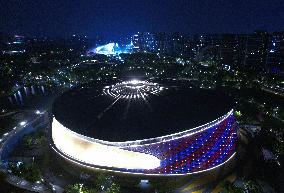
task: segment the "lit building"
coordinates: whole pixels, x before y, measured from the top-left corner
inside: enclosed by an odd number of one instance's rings
[[[251,35],[247,35],[246,39],[246,43],[244,53],[245,53],[243,61],[244,68],[256,72],[261,72],[265,70],[265,65],[267,53],[267,48],[268,36],[267,32],[261,31],[256,31]]]
[[[237,127],[233,109],[217,118],[218,110],[211,109],[213,114],[217,119],[193,128],[183,127],[193,120],[183,119],[196,117],[195,111],[206,113],[210,111],[205,109],[199,110],[194,107],[205,107],[216,100],[211,92],[202,97],[202,91],[188,90],[176,83],[155,83],[151,81],[132,80],[117,83],[107,86],[100,86],[72,90],[64,95],[55,103],[54,108],[55,115],[53,119],[52,127],[53,149],[65,159],[79,166],[95,169],[122,173],[144,175],[160,175],[164,176],[193,174],[211,170],[221,166],[235,156],[236,149]],[[83,127],[79,129],[81,123],[88,124],[93,119],[97,129]],[[187,102],[182,100],[189,97],[195,99],[194,103]],[[106,101],[113,102],[104,108],[98,110]],[[78,107],[72,106],[74,98],[78,103]],[[92,119],[85,119],[90,112]],[[195,104],[199,102],[205,99],[204,104]],[[82,122],[70,120],[71,117]],[[179,130],[172,129],[174,124]],[[161,136],[156,136],[157,132],[161,132]],[[75,115],[68,114],[73,110]],[[78,125],[71,128],[67,125]],[[146,139],[138,139],[147,135]],[[198,122],[197,117],[192,122]],[[191,96],[187,93],[196,93]],[[68,109],[61,112],[62,108]],[[94,92],[94,88],[99,89]],[[222,103],[227,103],[225,99]],[[90,105],[85,106],[86,102]],[[126,110],[128,109],[128,118]],[[66,123],[70,121],[74,123]],[[191,117],[186,114],[191,114]]]
[[[88,54],[95,54],[112,55],[118,55],[122,53],[130,53],[132,51],[133,47],[132,41],[131,43],[126,45],[123,47],[121,46],[117,43],[110,43],[103,45],[97,47],[88,51]]]
[[[132,39],[131,37],[134,47],[134,52],[152,52],[156,50],[156,44],[155,35],[153,33],[145,32],[141,32],[143,33],[138,32],[138,33],[132,36]]]
[[[267,53],[266,66],[266,71],[270,73],[277,74],[283,74],[284,72],[284,48],[284,32],[280,32],[276,33],[273,33],[271,36],[270,34]]]
[[[22,54],[26,52],[25,37],[23,36],[16,35],[11,38],[10,38],[8,42],[6,42],[6,47],[3,51],[3,54],[13,55],[18,54]]]

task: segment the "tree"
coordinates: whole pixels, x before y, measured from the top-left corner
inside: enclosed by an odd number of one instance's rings
[[[94,189],[90,189],[86,187],[82,184],[78,183],[70,185],[69,185],[66,187],[64,192],[67,193],[96,193],[98,192]]]
[[[257,181],[249,180],[245,183],[245,186],[248,191],[248,192],[253,193],[263,193],[262,187],[261,186]]]
[[[221,192],[224,193],[242,193],[244,192],[241,188],[234,186],[230,181],[226,181],[222,184],[222,188]]]
[[[32,165],[28,165],[26,168],[26,171],[24,171],[25,173],[24,178],[28,181],[34,182],[42,180],[41,179],[41,172],[38,166],[34,164],[30,164]]]
[[[36,164],[32,163],[33,164],[17,163],[19,164],[9,163],[9,168],[12,172],[13,174],[22,178],[28,181],[33,182],[40,181],[42,177],[41,172],[39,168]]]
[[[99,190],[102,191],[100,190],[105,190],[107,188],[107,184],[111,184],[109,183],[108,182],[110,178],[109,176],[102,172],[99,173],[98,172],[94,179],[94,183],[95,189]]]
[[[0,184],[6,180],[7,174],[5,172],[1,171],[0,172]]]
[[[160,193],[170,193],[174,191],[177,187],[177,183],[173,180],[156,179],[154,179],[150,181],[150,183],[155,190],[156,190]]]
[[[32,136],[28,135],[26,135],[25,137],[24,135],[23,141],[24,145],[29,148],[31,148],[33,145],[33,140]]]
[[[114,183],[112,183],[110,187],[107,189],[106,193],[120,193],[120,186],[118,184]]]

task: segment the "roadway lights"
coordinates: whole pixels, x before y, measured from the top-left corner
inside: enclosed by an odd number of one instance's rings
[[[22,126],[26,125],[27,122],[25,121],[21,121],[23,122],[20,122],[21,127]]]
[[[39,110],[37,110],[36,109],[35,114],[39,115],[44,114],[44,112]]]

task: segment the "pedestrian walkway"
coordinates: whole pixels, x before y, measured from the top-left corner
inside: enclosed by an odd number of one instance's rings
[[[44,185],[43,184],[31,183],[23,179],[13,175],[8,175],[6,179],[7,182],[17,187],[31,191],[36,192],[45,193],[49,193],[51,192],[47,190],[49,189]]]

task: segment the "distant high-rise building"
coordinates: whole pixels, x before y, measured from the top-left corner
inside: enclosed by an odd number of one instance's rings
[[[140,51],[139,36],[139,31],[138,34],[133,35],[131,38],[132,43],[134,47],[133,46],[133,51],[136,52]]]
[[[266,71],[270,73],[277,74],[283,74],[284,72],[284,31],[280,32],[274,33],[271,35],[270,34],[267,50],[266,67]]]
[[[170,39],[168,35],[169,34],[167,34],[163,32],[159,33],[156,33],[155,36],[156,44],[157,52],[162,53],[168,53],[169,51],[169,43]]]
[[[254,71],[256,72],[265,71],[265,66],[267,54],[267,53],[268,33],[264,31],[255,31],[254,33],[246,36],[246,39],[244,51],[245,53],[243,61],[244,68],[248,70]]]
[[[234,66],[235,68],[235,64],[236,60],[238,60],[236,56],[238,51],[237,49],[237,45],[238,43],[236,35],[232,34],[223,34],[225,35],[221,35],[220,38],[218,48],[218,54],[217,58],[220,64],[225,65]]]
[[[132,42],[134,46],[134,52],[152,52],[156,50],[156,46],[155,35],[153,33],[145,32],[141,32],[143,33],[138,32],[138,33],[132,36]]]

